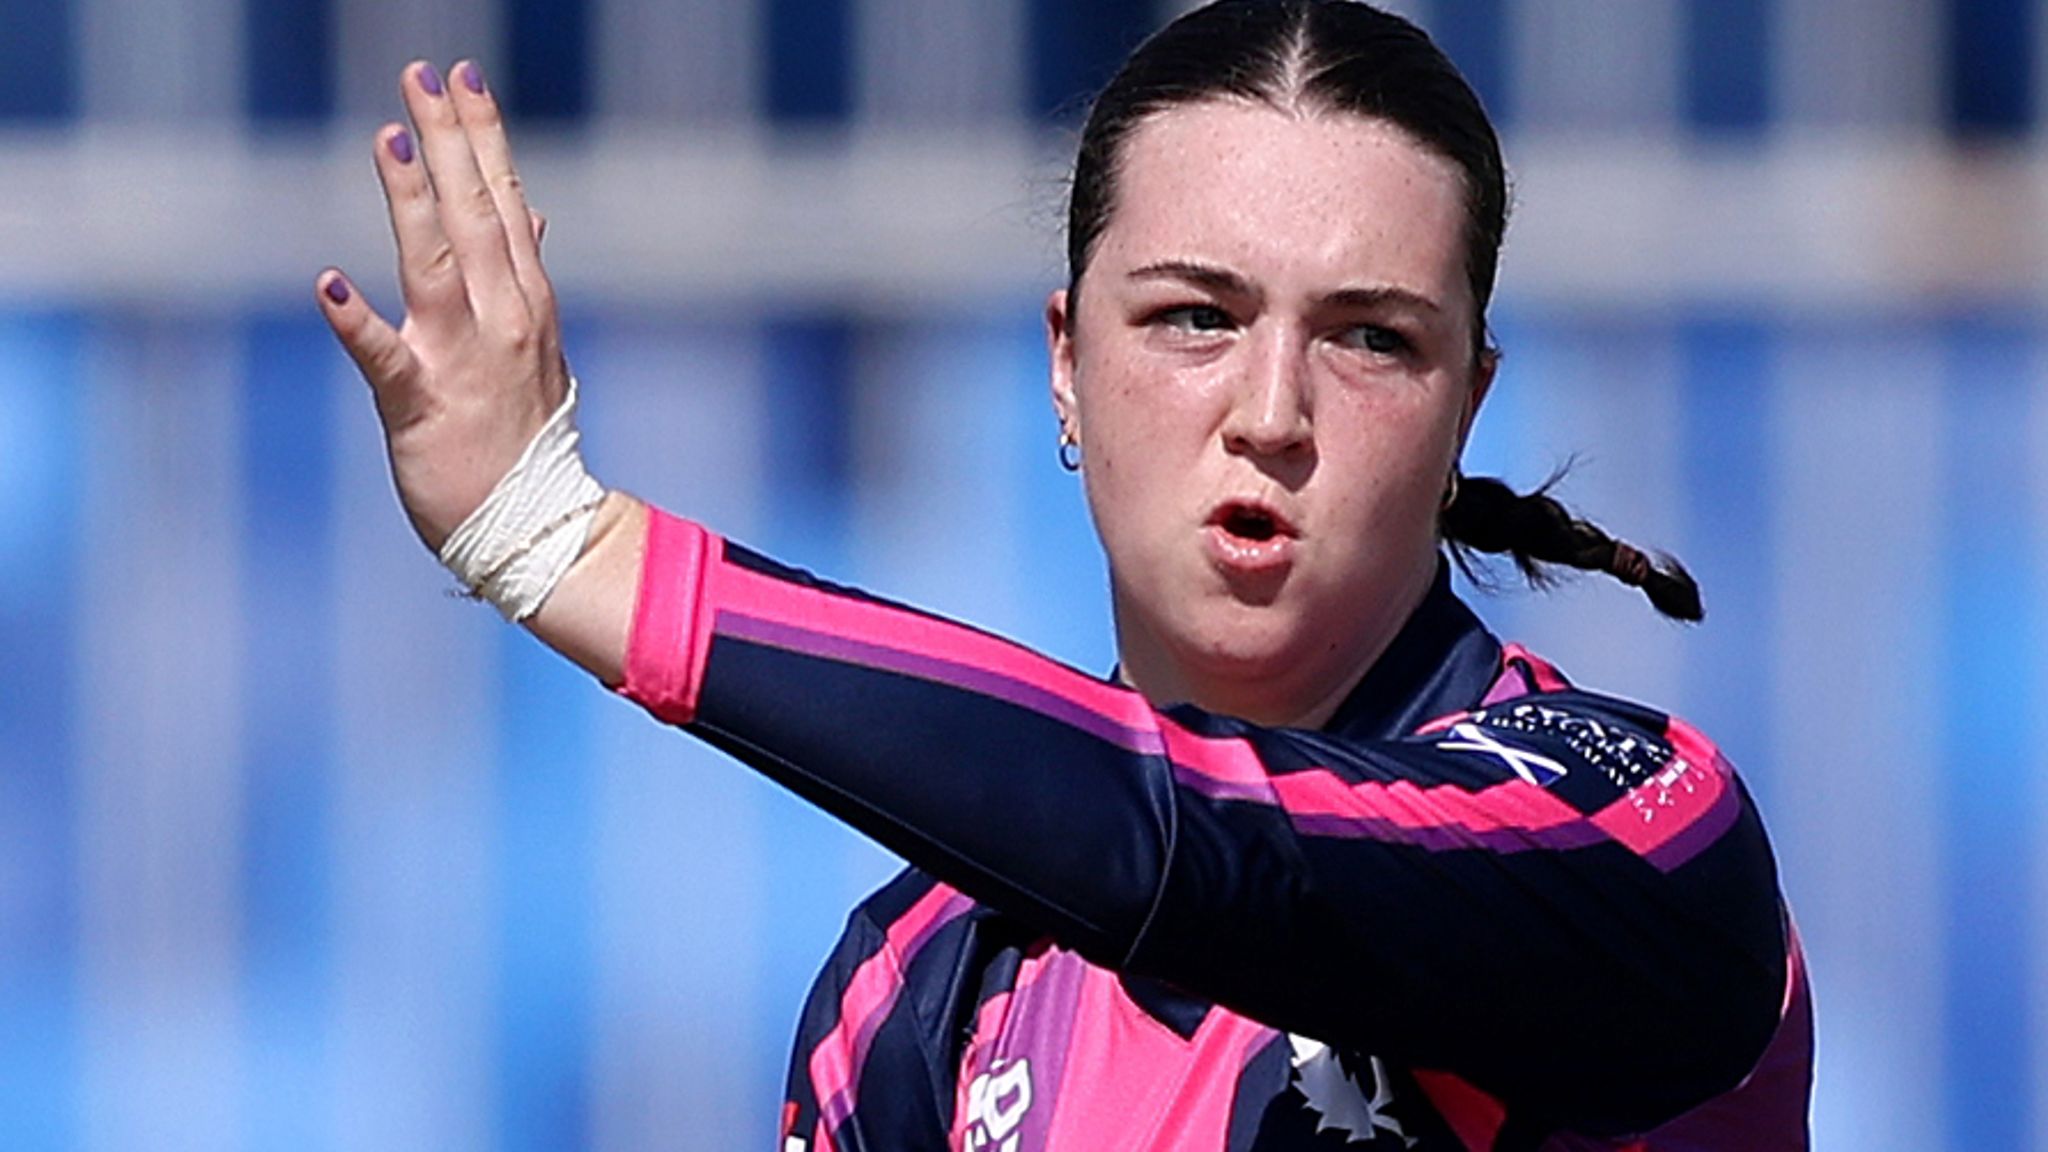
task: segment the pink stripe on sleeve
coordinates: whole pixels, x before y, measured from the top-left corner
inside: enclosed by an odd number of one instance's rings
[[[1157,726],[1153,711],[1140,695],[1065,666],[1016,643],[964,625],[890,605],[825,592],[736,567],[723,572],[719,592],[719,632],[750,630],[755,639],[800,651],[815,652],[937,680],[956,681],[964,669],[1003,681],[1053,702],[1090,713],[1145,740]]]
[[[623,681],[617,690],[666,723],[687,724],[694,716],[709,646],[711,614],[706,605],[711,574],[722,554],[723,540],[695,523],[650,507],[647,542]]]
[[[1686,862],[1718,838],[1737,819],[1741,807],[1731,768],[1713,744],[1695,729],[1674,717],[1667,727],[1667,738],[1676,753],[1664,769],[1594,815],[1593,822],[1609,835],[1666,872]]]
[[[1371,839],[1419,846],[1433,851],[1480,848],[1502,853],[1581,848],[1603,837],[1575,808],[1538,787],[1516,779],[1471,792],[1451,784],[1421,787],[1409,781],[1348,783],[1324,769],[1276,776],[1275,785],[1282,806],[1296,827],[1307,834]]]
[[[1272,804],[1279,802],[1274,790],[1273,777],[1248,740],[1237,737],[1208,737],[1193,732],[1165,717],[1160,717],[1166,752],[1182,780],[1195,786],[1197,790],[1220,799],[1252,800]]]
[[[1375,817],[1402,828],[1456,827],[1477,833],[1515,829],[1537,832],[1578,824],[1585,819],[1577,809],[1543,789],[1520,780],[1508,780],[1473,792],[1450,784],[1421,787],[1409,781],[1348,783],[1329,771],[1318,769],[1275,777],[1275,786],[1283,806],[1293,816]]]

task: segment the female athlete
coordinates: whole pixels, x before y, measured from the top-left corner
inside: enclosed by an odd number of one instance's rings
[[[1580,690],[1533,653],[1495,639],[1449,589],[1446,556],[1468,548],[1612,572],[1677,617],[1699,615],[1692,581],[1534,495],[1459,474],[1458,457],[1495,373],[1485,319],[1507,205],[1497,138],[1468,86],[1421,31],[1349,0],[1223,0],[1179,20],[1137,51],[1092,109],[1073,178],[1067,286],[1046,304],[1052,402],[1108,557],[1120,664],[1107,682],[982,632],[821,582],[595,482],[581,468],[553,297],[492,96],[475,65],[408,67],[401,86],[416,133],[388,124],[375,141],[408,312],[394,329],[332,269],[316,283],[321,307],[372,387],[403,505],[420,535],[467,586],[627,697],[806,796],[903,856],[912,866],[857,910],[805,1007],[781,1125],[785,1150],[1804,1149],[1812,1026],[1801,963],[1760,819],[1731,767],[1700,732],[1657,710]]]

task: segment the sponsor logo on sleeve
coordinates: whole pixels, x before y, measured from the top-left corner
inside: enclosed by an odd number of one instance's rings
[[[1673,758],[1672,750],[1661,742],[1621,727],[1537,701],[1519,701],[1482,710],[1457,727],[1476,725],[1500,731],[1546,736],[1561,741],[1580,759],[1603,774],[1617,790],[1627,792],[1665,771]]]

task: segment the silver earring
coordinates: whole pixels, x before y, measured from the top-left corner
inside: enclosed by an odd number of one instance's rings
[[[1449,475],[1447,486],[1440,507],[1440,511],[1447,511],[1457,502],[1459,491],[1460,470],[1454,468]]]

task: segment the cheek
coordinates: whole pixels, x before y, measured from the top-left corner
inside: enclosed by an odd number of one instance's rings
[[[1363,405],[1352,416],[1350,434],[1353,451],[1348,453],[1343,482],[1338,483],[1347,520],[1367,522],[1369,526],[1387,529],[1425,525],[1433,532],[1438,508],[1451,468],[1457,428],[1457,409],[1442,404],[1406,405],[1390,404]]]
[[[1199,475],[1204,439],[1184,397],[1178,396],[1171,381],[1147,378],[1120,363],[1092,364],[1079,383],[1084,490],[1101,543],[1120,579],[1147,582],[1163,573],[1162,566],[1173,553],[1176,529],[1188,518],[1189,483]]]
[[[1190,466],[1203,446],[1200,412],[1201,392],[1187,380],[1149,370],[1141,357],[1119,357],[1112,354],[1082,363],[1076,376],[1083,454],[1095,479],[1126,485],[1157,483]]]

